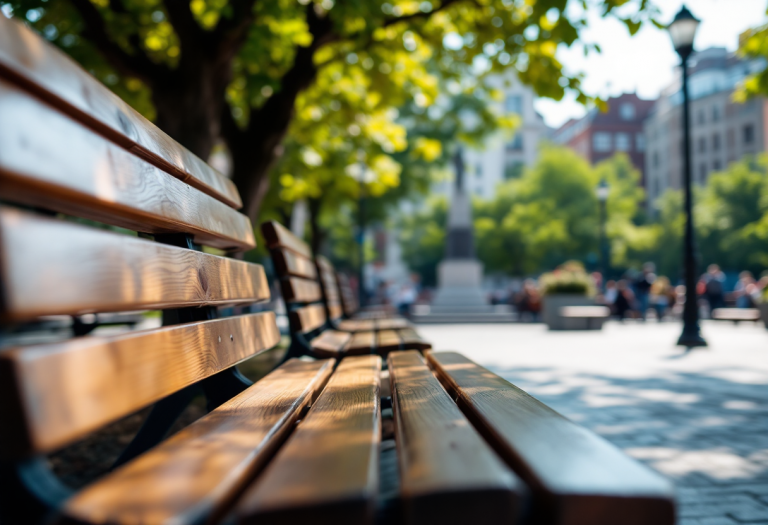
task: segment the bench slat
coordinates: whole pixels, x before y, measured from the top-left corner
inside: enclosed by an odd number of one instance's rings
[[[641,524],[651,523],[662,525],[674,523],[674,504],[671,484],[649,469],[625,455],[610,443],[570,421],[518,388],[459,354],[451,352],[428,353],[428,358],[440,379],[468,416],[492,444],[501,457],[532,487],[536,501],[534,511],[541,523],[587,523],[594,525],[622,523]]]
[[[431,344],[423,340],[419,334],[413,328],[408,328],[406,329],[398,330],[398,334],[401,340],[402,347],[405,349],[425,350],[431,348]]]
[[[287,248],[308,259],[312,260],[312,253],[308,244],[296,236],[286,228],[276,221],[268,221],[261,224],[262,233],[269,248],[273,248],[282,247]]]
[[[277,344],[280,338],[273,311],[173,326],[153,330],[132,332],[106,337],[82,337],[63,342],[4,350],[0,355],[0,418],[0,455],[11,454],[18,456],[36,452],[47,452],[62,446],[105,424],[126,415]]]
[[[390,329],[413,329],[413,325],[408,319],[404,318],[394,317],[396,318],[390,318],[376,319],[376,325],[377,329],[381,330]]]
[[[502,463],[464,416],[427,367],[421,356],[415,351],[391,352],[388,357],[400,470],[401,492],[405,505],[405,515],[409,523],[452,524],[482,523],[487,524],[510,524],[515,522],[520,503],[521,482]]]
[[[291,311],[290,314],[291,320],[296,328],[303,333],[310,332],[324,325],[326,320],[325,310],[322,305],[311,305]]]
[[[350,285],[348,276],[337,271],[336,278],[345,315],[351,318],[359,309],[356,296]]]
[[[240,523],[308,523],[361,525],[373,522],[374,502],[378,486],[378,447],[381,431],[379,397],[380,393],[379,376],[381,369],[381,358],[377,356],[346,357],[341,363],[307,416],[254,485],[248,489],[234,511]]]
[[[345,349],[346,353],[350,355],[371,353],[375,346],[375,332],[371,331],[365,332],[357,332],[353,333],[351,338]]]
[[[39,316],[61,314],[77,315],[95,312],[110,312],[225,304],[250,303],[269,299],[270,293],[263,267],[258,265],[171,246],[62,221],[45,218],[0,205],[0,317],[7,321],[29,320]]]
[[[401,345],[401,340],[396,330],[384,330],[376,333],[377,337],[376,347],[379,352],[386,352],[400,349]]]
[[[0,80],[0,193],[6,199],[149,233],[180,232],[194,234],[197,242],[224,249],[249,249],[255,246],[253,231],[249,219],[220,201],[202,193],[107,140],[4,81]]]
[[[292,277],[283,281],[284,300],[287,303],[297,302],[302,303],[310,303],[320,301],[322,297],[320,286],[316,281],[312,281],[295,277]]]
[[[11,80],[102,135],[197,189],[235,208],[240,208],[242,203],[236,188],[232,182],[175,141],[147,120],[80,67],[76,62],[21,24],[4,18],[0,19],[0,76]]]
[[[317,274],[315,266],[310,259],[304,257],[292,251],[277,249],[274,254],[273,258],[278,274],[300,277],[310,279],[317,279]]]
[[[310,341],[310,345],[313,350],[320,355],[334,357],[342,354],[351,337],[349,333],[332,330],[326,330]]]
[[[99,523],[156,525],[174,523],[210,523],[204,517],[222,515],[225,506],[264,465],[293,427],[301,412],[319,393],[333,369],[333,360],[307,362],[292,359],[240,394],[153,449],[83,490],[65,503],[64,514],[87,523]]]
[[[340,319],[343,314],[341,305],[337,303],[332,303],[328,305],[328,310],[330,319],[334,321]]]
[[[352,332],[367,331],[371,331],[375,330],[376,325],[373,321],[363,320],[342,320],[338,322],[338,326],[340,330]]]

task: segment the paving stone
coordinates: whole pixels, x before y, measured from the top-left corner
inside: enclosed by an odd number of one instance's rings
[[[549,332],[541,325],[425,325],[418,328],[424,338],[431,341],[436,349],[454,349],[483,364],[578,423],[592,430],[671,479],[678,489],[679,525],[701,525],[768,524],[768,388],[768,333],[760,326],[705,322],[701,326],[710,347],[685,353],[674,345],[681,328],[680,323],[607,323],[601,332]]]

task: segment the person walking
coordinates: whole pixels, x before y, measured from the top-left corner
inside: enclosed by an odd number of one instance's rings
[[[655,273],[655,264],[648,262],[643,265],[642,273],[635,279],[633,285],[638,311],[642,320],[646,321],[647,312],[649,305],[649,298],[652,285],[656,279]]]
[[[725,293],[724,288],[726,277],[717,264],[709,264],[707,272],[702,278],[704,282],[704,295],[709,307],[711,316],[712,310],[725,307]]]

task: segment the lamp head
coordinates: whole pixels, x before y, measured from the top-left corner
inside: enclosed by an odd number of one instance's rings
[[[693,50],[693,44],[695,36],[700,20],[696,19],[688,9],[683,5],[681,9],[667,28],[669,32],[675,50],[681,57],[686,58]]]

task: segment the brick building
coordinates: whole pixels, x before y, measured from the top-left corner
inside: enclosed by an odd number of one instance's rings
[[[645,139],[643,131],[643,124],[655,102],[641,99],[632,92],[608,99],[608,112],[602,112],[596,108],[591,109],[582,119],[571,119],[555,132],[552,138],[554,142],[572,148],[593,164],[610,157],[619,152],[624,152],[629,156],[633,164],[643,175],[644,185],[645,157]]]

